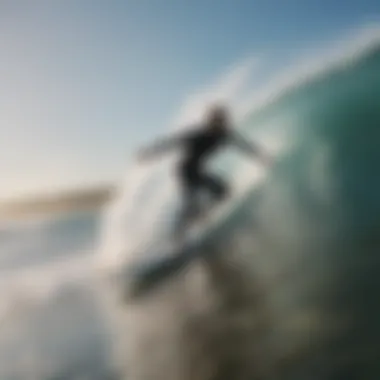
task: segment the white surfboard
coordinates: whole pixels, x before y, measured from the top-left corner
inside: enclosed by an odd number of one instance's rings
[[[131,275],[131,281],[133,285],[133,293],[136,295],[141,294],[150,289],[165,279],[173,275],[181,273],[181,270],[190,262],[204,253],[200,246],[205,240],[209,236],[223,223],[236,206],[236,200],[243,201],[247,190],[245,186],[238,186],[235,190],[233,196],[223,204],[216,206],[198,220],[195,220],[188,229],[182,243],[177,243],[168,242],[161,247],[155,248],[157,255],[157,259],[150,259],[133,267]]]
[[[223,203],[214,207],[204,216],[194,222],[188,229],[182,243],[174,243],[169,241],[165,243],[160,247],[154,247],[156,259],[151,258],[147,261],[142,262],[132,268],[130,279],[130,283],[132,286],[132,292],[136,295],[141,294],[157,285],[162,281],[173,275],[181,273],[181,269],[194,259],[207,254],[207,250],[201,249],[208,238],[212,239],[215,232],[217,232],[235,208],[249,196],[252,185],[253,179],[251,175],[241,175],[245,173],[240,173],[238,180],[234,181],[233,195]],[[263,170],[256,174],[254,179],[257,184],[266,177]]]

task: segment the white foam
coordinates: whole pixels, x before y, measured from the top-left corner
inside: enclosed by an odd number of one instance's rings
[[[17,311],[20,311],[20,305],[23,305],[22,311],[26,307],[37,307],[42,303],[47,302],[58,294],[63,290],[74,285],[81,286],[90,286],[94,275],[94,260],[92,252],[78,252],[75,257],[64,258],[51,263],[35,265],[14,271],[2,272],[0,280],[0,319],[3,319]]]

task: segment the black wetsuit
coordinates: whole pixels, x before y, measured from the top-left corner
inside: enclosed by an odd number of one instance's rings
[[[178,221],[176,233],[180,235],[186,229],[187,223],[194,217],[198,217],[200,210],[200,205],[197,198],[200,190],[206,190],[212,197],[213,201],[221,201],[228,196],[229,190],[226,182],[214,174],[211,174],[206,171],[205,166],[207,159],[220,148],[228,143],[230,139],[228,130],[222,129],[212,129],[210,128],[192,132],[182,140],[182,158],[177,167],[177,174],[182,193],[183,206]]]
[[[178,174],[183,188],[185,200],[191,203],[196,191],[201,188],[207,190],[217,199],[221,199],[225,197],[228,191],[226,183],[221,179],[214,175],[207,173],[204,166],[207,159],[219,148],[226,144],[229,138],[229,134],[227,130],[223,129],[202,129],[191,134],[183,140],[183,157],[178,166]]]
[[[200,128],[162,141],[154,145],[148,152],[154,156],[175,147],[180,147],[182,154],[182,158],[177,167],[176,173],[178,181],[182,188],[183,206],[182,214],[179,220],[178,227],[179,231],[183,230],[191,217],[199,215],[199,205],[197,198],[199,190],[205,190],[211,194],[214,201],[222,201],[229,193],[229,189],[226,183],[219,177],[206,171],[205,166],[207,159],[220,148],[230,143],[237,145],[244,150],[252,154],[258,153],[258,149],[254,144],[249,144],[237,134],[222,126],[205,126]]]

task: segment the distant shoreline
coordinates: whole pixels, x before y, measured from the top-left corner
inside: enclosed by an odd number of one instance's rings
[[[114,193],[115,187],[110,185],[94,187],[83,189],[78,189],[37,196],[28,199],[5,202],[0,203],[0,219],[17,219],[44,214],[54,214],[67,213],[77,211],[96,211],[105,205],[112,197]]]

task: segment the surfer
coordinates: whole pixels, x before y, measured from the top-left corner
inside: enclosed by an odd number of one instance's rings
[[[214,202],[220,202],[226,199],[229,194],[229,186],[223,179],[214,174],[209,173],[205,169],[206,161],[217,151],[228,144],[233,144],[256,158],[260,159],[265,164],[269,164],[271,160],[270,156],[260,148],[257,144],[248,142],[240,136],[237,132],[232,130],[228,108],[218,105],[210,108],[207,114],[204,124],[196,128],[162,140],[148,147],[142,149],[138,155],[139,160],[145,161],[167,152],[174,148],[179,148],[182,152],[182,158],[177,166],[176,177],[182,191],[183,205],[183,209],[176,228],[175,236],[180,239],[187,228],[189,221],[200,216],[199,202],[197,202],[197,197],[200,190],[206,190],[212,197]]]

